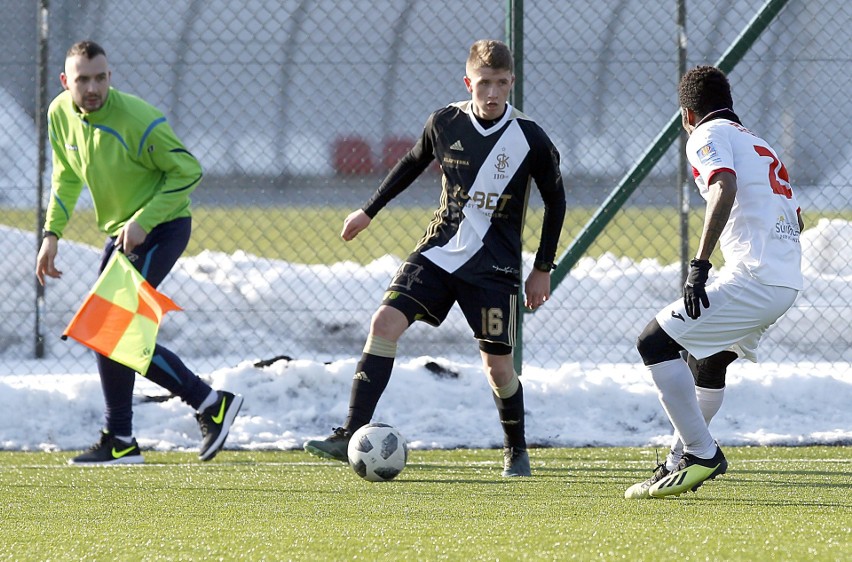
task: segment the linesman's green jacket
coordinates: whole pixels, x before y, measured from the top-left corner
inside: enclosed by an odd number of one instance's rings
[[[186,150],[160,111],[140,98],[110,88],[106,103],[97,112],[81,113],[66,90],[56,97],[48,108],[48,129],[53,152],[52,192],[46,215],[44,229],[61,237],[84,185],[88,186],[93,200],[97,223],[101,230],[111,236],[117,235],[126,222],[134,218],[147,233],[160,224],[177,218],[190,216],[190,194],[199,184],[202,174],[201,166],[195,157]]]

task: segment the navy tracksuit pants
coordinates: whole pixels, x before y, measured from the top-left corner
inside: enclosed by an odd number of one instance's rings
[[[178,219],[158,225],[147,236],[144,243],[134,249],[127,257],[155,289],[170,271],[187,246],[191,232],[191,218]],[[115,435],[132,436],[132,401],[136,372],[102,355],[96,354],[105,403],[106,430]],[[158,344],[155,348],[151,364],[146,375],[148,379],[175,394],[196,410],[210,393],[212,388],[186,367],[175,353]],[[103,251],[100,272],[104,269],[115,248],[115,237],[107,238]]]

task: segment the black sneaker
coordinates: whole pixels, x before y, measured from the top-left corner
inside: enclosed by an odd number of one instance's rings
[[[74,465],[104,465],[127,464],[139,464],[144,462],[137,441],[133,438],[128,442],[120,440],[106,430],[102,430],[100,441],[84,453],[69,460],[68,463]]]
[[[717,451],[711,459],[703,459],[688,453],[684,454],[675,470],[652,485],[649,489],[650,496],[657,497],[676,496],[689,490],[695,491],[706,481],[725,473],[728,465],[727,460],[717,444]]]
[[[655,469],[651,478],[639,483],[633,485],[625,491],[624,495],[626,499],[648,499],[652,497],[649,492],[650,487],[669,474],[670,472],[666,467],[665,462],[661,462]]]
[[[228,435],[231,426],[243,403],[243,397],[229,392],[218,391],[219,400],[202,412],[198,412],[196,416],[202,435],[202,441],[200,446],[199,459],[204,462],[213,459],[222,448]]]
[[[309,440],[304,445],[304,450],[309,453],[319,457],[348,463],[348,445],[353,432],[341,427],[333,428],[333,434],[323,440]]]
[[[514,447],[507,447],[503,449],[504,459],[504,469],[501,476],[508,477],[530,477],[531,473],[529,457],[526,449]]]

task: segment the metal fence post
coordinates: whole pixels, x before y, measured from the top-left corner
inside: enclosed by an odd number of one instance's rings
[[[524,80],[523,69],[523,0],[507,0],[506,36],[508,44],[512,50],[515,68],[515,82],[513,90],[510,95],[511,104],[519,111],[523,111],[523,84]],[[523,264],[519,263],[519,272],[521,283],[518,293],[516,343],[513,353],[515,371],[520,375],[522,371],[523,357],[523,325],[524,309]]]
[[[37,55],[35,121],[37,144],[37,169],[36,188],[37,198],[35,222],[36,242],[36,252],[40,249],[43,238],[42,226],[44,222],[44,209],[43,205],[44,185],[44,178],[46,167],[46,127],[45,118],[47,107],[47,89],[48,31],[49,0],[41,0],[38,11],[37,20]],[[34,354],[36,358],[43,358],[45,353],[44,340],[41,324],[44,309],[45,293],[45,288],[33,277],[36,295],[35,304],[34,337]]]
[[[686,131],[681,131],[679,139],[679,163],[677,173],[677,180],[680,215],[681,259],[681,286],[685,283],[688,272],[689,252],[689,228],[690,192],[686,170],[688,164],[685,151],[687,139]],[[686,0],[677,0],[677,35],[678,57],[678,84],[686,71],[687,57],[686,6]]]

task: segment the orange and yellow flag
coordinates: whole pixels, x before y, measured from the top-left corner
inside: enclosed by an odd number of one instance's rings
[[[85,300],[63,333],[62,339],[72,338],[97,352],[142,374],[146,374],[152,359],[160,322],[165,312],[182,309],[166,296],[156,291],[133,266],[125,255],[116,250]]]

